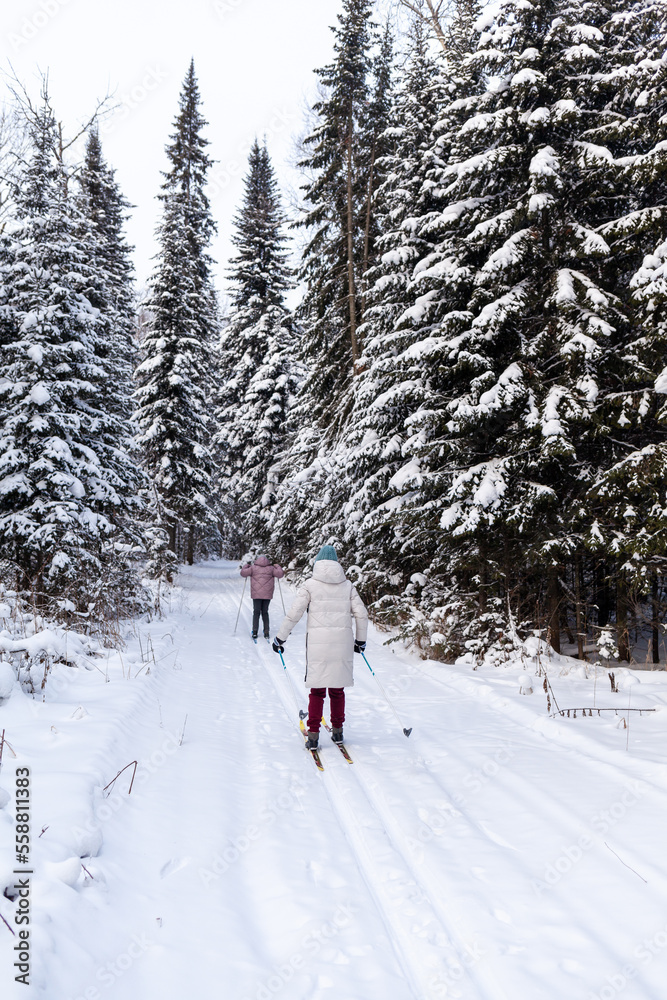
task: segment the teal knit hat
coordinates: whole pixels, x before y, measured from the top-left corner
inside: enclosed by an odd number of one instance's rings
[[[330,545],[323,545],[321,548],[314,561],[325,560],[338,561],[336,552],[334,547]]]

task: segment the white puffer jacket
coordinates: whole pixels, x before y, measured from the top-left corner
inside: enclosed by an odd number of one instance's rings
[[[352,686],[354,648],[353,617],[356,624],[356,640],[366,641],[369,615],[354,586],[345,576],[344,570],[338,562],[323,559],[314,563],[313,575],[299,590],[277,634],[284,641],[307,610],[306,673],[304,680],[308,688],[336,688]]]

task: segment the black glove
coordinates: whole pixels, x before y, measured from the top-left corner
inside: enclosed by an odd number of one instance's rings
[[[273,651],[277,653],[284,653],[284,642],[280,638],[276,637],[272,644]]]
[[[366,647],[366,642],[362,641],[356,640],[354,644],[354,653],[359,653],[359,654],[364,652]]]

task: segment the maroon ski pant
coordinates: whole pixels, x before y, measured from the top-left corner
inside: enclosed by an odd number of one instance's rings
[[[308,731],[313,732],[319,732],[326,692],[326,688],[313,688],[310,692],[309,700]],[[330,704],[331,722],[332,728],[341,729],[344,723],[345,695],[343,688],[328,688]]]

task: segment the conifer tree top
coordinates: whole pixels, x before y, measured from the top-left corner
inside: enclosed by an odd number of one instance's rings
[[[179,110],[174,123],[174,130],[165,149],[172,168],[162,174],[165,178],[160,196],[163,201],[172,194],[183,198],[188,205],[201,200],[203,212],[208,213],[209,204],[203,190],[206,183],[206,175],[213,162],[205,151],[210,142],[201,134],[207,123],[200,110],[201,102],[194,63],[192,58],[179,98]],[[208,235],[215,229],[212,219],[198,219],[210,229]]]
[[[83,195],[87,203],[87,213],[91,221],[97,226],[100,235],[114,242],[126,258],[132,248],[126,244],[123,234],[126,210],[130,208],[130,204],[120,191],[115,176],[115,170],[109,167],[104,157],[98,130],[95,125],[88,132],[84,162],[77,178]],[[124,266],[131,273],[133,269],[128,257]]]
[[[188,244],[188,255],[197,260],[197,268],[202,288],[210,279],[211,260],[206,251],[217,228],[211,213],[209,200],[206,194],[207,172],[214,162],[205,151],[210,142],[201,134],[207,123],[200,110],[201,100],[195,73],[194,60],[191,60],[179,98],[179,111],[174,122],[174,130],[170,137],[171,142],[164,148],[172,167],[167,171],[163,171],[164,180],[158,197],[165,203],[165,222],[168,217],[175,219],[180,213],[180,221],[176,224],[181,231],[181,236]]]
[[[255,297],[261,301],[263,310],[271,305],[282,305],[284,291],[290,286],[290,272],[286,262],[287,253],[284,247],[287,239],[282,230],[285,220],[281,208],[277,182],[266,144],[262,145],[255,139],[249,157],[249,171],[245,179],[245,193],[242,207],[234,220],[236,232],[231,239],[239,252],[231,261],[230,276],[236,287],[233,296],[234,306],[239,307],[246,305]]]

